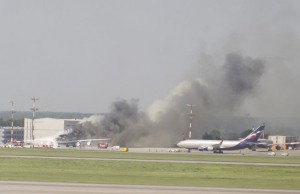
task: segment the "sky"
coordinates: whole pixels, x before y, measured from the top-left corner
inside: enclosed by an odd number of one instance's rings
[[[0,82],[1,93],[0,110],[11,110],[10,101],[14,100],[16,111],[28,111],[32,105],[31,97],[39,98],[37,105],[41,111],[100,113],[109,111],[112,102],[122,99],[138,99],[140,109],[146,111],[158,101],[165,99],[181,83],[187,80],[200,79],[201,75],[218,80],[219,70],[229,52],[264,61],[265,70],[256,93],[242,104],[236,114],[256,116],[300,116],[299,101],[300,93],[298,89],[300,85],[299,67],[300,35],[300,2],[295,0],[280,1],[263,0],[229,0],[225,1],[207,0],[198,1],[194,0],[113,0],[109,1],[95,0],[29,0],[25,1],[11,0],[0,0]]]

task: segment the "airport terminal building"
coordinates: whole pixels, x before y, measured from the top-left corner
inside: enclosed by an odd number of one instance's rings
[[[23,142],[24,138],[24,128],[22,127],[13,127],[13,135],[11,135],[12,127],[10,126],[8,127],[2,127],[0,128],[1,138],[1,142],[2,144],[6,144],[11,143],[11,136],[13,140],[13,144],[15,142]]]
[[[24,142],[25,144],[29,142],[33,143],[35,147],[54,147],[55,142],[55,138],[56,138],[61,134],[67,133],[72,131],[78,124],[78,123],[83,120],[79,119],[62,119],[44,118],[34,119],[34,123],[33,124],[32,119],[26,118],[24,120]]]

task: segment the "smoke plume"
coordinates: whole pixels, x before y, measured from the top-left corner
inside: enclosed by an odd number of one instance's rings
[[[299,16],[298,3],[289,1],[279,1],[271,4],[267,1],[260,4],[260,9],[257,9],[258,3],[250,1],[243,6],[239,6],[244,12],[241,18],[238,11],[227,25],[223,24],[224,30],[230,33],[219,33],[223,36],[212,36],[216,42],[205,41],[201,50],[199,63],[189,72],[187,78],[174,87],[165,98],[157,100],[143,113],[138,109],[138,100],[120,100],[112,103],[110,112],[102,116],[96,116],[89,118],[70,134],[66,137],[76,139],[112,137],[114,145],[129,146],[172,146],[182,139],[187,137],[187,129],[189,124],[187,103],[196,105],[193,109],[195,115],[193,121],[192,138],[200,138],[206,132],[217,128],[221,133],[221,137],[225,139],[261,123],[266,122],[266,132],[275,135],[299,135],[300,120],[299,122],[300,110],[299,103],[300,93],[298,89],[300,86],[299,67],[298,63],[300,59],[299,51],[300,47],[299,28]],[[211,23],[211,32],[215,32],[213,26],[220,23]]]
[[[70,139],[101,138],[107,137],[112,138],[112,144],[131,147],[154,146],[174,146],[178,141],[186,136],[188,121],[186,104],[190,103],[195,105],[195,110],[197,118],[193,124],[197,126],[193,131],[193,135],[198,137],[208,129],[216,128],[222,130],[222,126],[225,127],[223,119],[233,117],[246,98],[256,93],[259,86],[259,82],[265,71],[264,61],[249,57],[245,57],[240,54],[235,53],[231,53],[226,56],[225,61],[212,76],[203,76],[203,72],[199,71],[193,79],[183,81],[176,86],[165,99],[159,100],[153,103],[149,108],[147,113],[139,111],[137,99],[116,101],[112,103],[110,112],[101,116],[94,116],[81,123],[81,125],[66,137]]]

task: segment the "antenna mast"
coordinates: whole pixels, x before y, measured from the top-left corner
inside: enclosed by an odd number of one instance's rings
[[[12,145],[14,138],[13,140],[14,130],[14,114],[16,111],[14,109],[14,101],[11,101],[12,108],[11,111],[11,141],[10,141]]]
[[[190,113],[188,113],[190,121],[189,126],[189,130],[188,128],[189,132],[188,138],[190,141],[191,138],[192,124],[194,114],[193,113],[192,108],[196,105],[188,104],[187,105],[189,108],[190,106]]]
[[[34,124],[35,116],[35,112],[38,111],[38,107],[37,109],[35,102],[36,104],[36,101],[40,99],[33,97],[32,99],[33,103],[33,107],[31,109],[33,114],[32,115],[32,127],[31,134],[30,135],[32,140],[34,141]]]

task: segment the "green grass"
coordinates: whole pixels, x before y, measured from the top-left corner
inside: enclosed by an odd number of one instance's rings
[[[300,156],[279,157],[272,157],[265,155],[256,156],[250,155],[237,155],[215,154],[199,154],[177,153],[128,153],[116,152],[104,151],[94,150],[96,151],[81,150],[65,149],[67,150],[59,149],[20,149],[0,148],[0,155],[19,155],[42,156],[52,156],[75,157],[100,158],[125,159],[129,159],[133,158],[136,159],[140,159],[171,160],[176,160],[199,161],[212,161],[235,162],[255,162],[278,163],[290,163],[300,164]]]
[[[224,165],[202,164],[157,163],[147,162],[111,161],[77,160],[60,159],[18,158],[6,158],[4,157],[0,159],[0,171],[1,173],[0,180],[27,181],[67,182],[118,184],[151,185],[199,186],[210,187],[256,188],[265,189],[300,189],[300,167],[257,166],[245,165]]]

